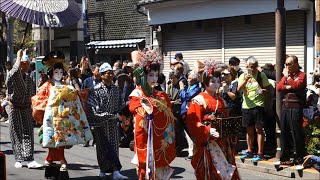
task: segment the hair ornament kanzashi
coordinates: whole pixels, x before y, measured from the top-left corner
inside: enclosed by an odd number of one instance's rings
[[[216,59],[209,58],[205,60],[204,63],[204,70],[208,72],[209,75],[213,75],[214,71],[218,71],[225,68],[226,64],[220,61],[214,60]]]
[[[52,70],[55,64],[58,63],[62,63],[64,67],[65,72],[66,71],[68,70],[68,66],[65,63],[65,58],[64,54],[60,51],[53,51],[51,52],[43,58],[42,63],[43,65],[47,67],[48,71]]]
[[[207,71],[209,76],[211,76],[213,73],[217,65],[217,61],[211,58],[207,59],[204,61],[204,70]]]
[[[152,49],[145,49],[141,51],[138,51],[138,53],[135,59],[137,60],[133,60],[134,63],[140,65],[138,66],[146,67],[147,70],[149,70],[150,66],[152,63],[156,63],[160,64],[160,68],[163,63],[163,58],[159,51]]]

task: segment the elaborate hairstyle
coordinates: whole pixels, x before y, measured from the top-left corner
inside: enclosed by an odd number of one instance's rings
[[[161,72],[161,67],[163,59],[159,52],[155,50],[149,50],[145,49],[144,51],[133,51],[131,54],[133,63],[140,66],[133,71],[133,73],[136,78],[137,84],[141,84],[140,85],[143,91],[146,96],[150,96],[152,94],[151,87],[148,85],[146,76],[150,70],[153,70]]]
[[[52,69],[56,63],[59,63],[63,64],[63,66],[65,71],[67,70],[67,66],[64,65],[65,57],[63,53],[60,51],[51,51],[49,54],[44,57],[42,61],[43,65],[47,67],[49,72]]]
[[[136,64],[137,64],[143,68],[145,72],[146,73],[150,71],[150,70],[161,71],[161,67],[163,63],[163,58],[160,53],[156,50],[145,49],[142,51],[133,51],[131,54],[133,63]]]
[[[204,67],[204,72],[202,78],[203,83],[207,86],[209,85],[210,79],[212,79],[212,77],[221,78],[221,72],[224,66],[225,66],[221,61],[217,61],[213,59],[207,59],[204,61],[205,69]]]

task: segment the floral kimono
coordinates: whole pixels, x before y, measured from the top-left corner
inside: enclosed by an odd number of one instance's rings
[[[43,146],[49,148],[49,152],[46,161],[54,161],[65,160],[64,153],[64,149],[65,145],[69,145],[82,144],[93,138],[88,124],[87,119],[81,104],[80,100],[76,91],[70,86],[60,85],[62,86],[54,86],[54,83],[52,81],[48,81],[40,87],[37,95],[32,97],[33,115],[34,118],[38,123],[43,124]]]
[[[237,171],[235,160],[235,152],[233,148],[232,141],[231,137],[216,138],[210,137],[210,126],[206,126],[204,121],[209,118],[210,115],[215,112],[219,114],[220,113],[224,113],[226,117],[228,113],[223,110],[224,106],[225,108],[224,101],[219,97],[213,97],[207,93],[202,92],[192,99],[188,110],[187,117],[187,127],[190,133],[190,136],[193,140],[196,147],[196,150],[191,163],[195,171],[196,178],[200,180],[205,179],[209,180],[218,179],[224,180],[231,179],[240,179],[239,175]]]
[[[153,116],[152,125],[152,135],[153,139],[151,144],[153,145],[153,158],[154,168],[155,172],[153,177],[148,177],[151,179],[169,179],[174,170],[169,167],[169,164],[176,158],[175,143],[174,122],[174,118],[171,110],[171,106],[170,101],[166,94],[162,92],[153,91],[153,96],[149,97],[145,96],[140,86],[131,93],[129,107],[130,111],[134,114],[135,120],[135,128],[134,132],[135,138],[135,156],[132,162],[137,165],[139,179],[146,179],[146,167],[148,133],[148,126],[149,120],[147,120],[147,111],[148,111],[144,105],[144,101],[150,102],[152,112]]]

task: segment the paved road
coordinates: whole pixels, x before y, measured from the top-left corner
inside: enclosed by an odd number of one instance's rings
[[[97,176],[99,172],[95,151],[95,147],[83,147],[80,145],[78,145],[69,150],[66,150],[65,155],[69,163],[68,167],[69,169],[69,175],[71,179],[80,180],[88,180],[99,179]],[[8,180],[33,180],[44,179],[44,170],[31,170],[26,168],[18,169],[14,168],[14,159],[10,141],[8,124],[0,122],[0,150],[6,153],[7,163],[7,172]],[[195,179],[190,161],[186,161],[183,157],[178,157],[173,161],[172,166],[175,170],[174,175],[171,179]],[[131,179],[137,179],[135,172],[134,166],[130,162],[133,156],[133,152],[126,148],[122,148],[120,151],[120,161],[122,164],[122,173],[127,176]],[[281,179],[281,177],[263,173],[255,172],[243,169],[240,169],[240,174],[243,179]],[[47,149],[42,149],[38,142],[38,137],[35,137],[35,160],[39,162],[39,163],[43,163],[45,158],[47,154]],[[112,179],[108,177],[104,179]],[[37,129],[35,128],[35,134]]]

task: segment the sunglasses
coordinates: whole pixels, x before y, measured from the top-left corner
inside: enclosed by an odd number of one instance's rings
[[[291,66],[295,63],[285,63],[286,66]]]

